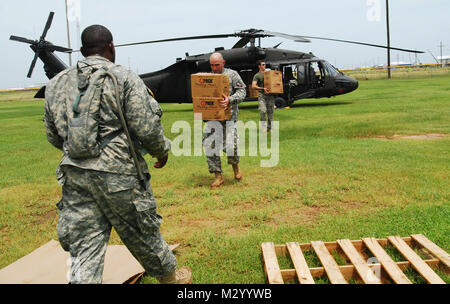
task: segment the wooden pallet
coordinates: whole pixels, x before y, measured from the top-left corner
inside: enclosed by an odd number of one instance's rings
[[[433,270],[439,267],[449,274],[450,267],[450,255],[421,234],[416,234],[409,237],[390,236],[385,239],[365,238],[353,241],[346,239],[331,242],[313,241],[309,243],[300,244],[296,242],[289,242],[284,245],[276,245],[272,242],[266,242],[261,245],[263,261],[267,280],[269,284],[282,284],[289,281],[297,281],[301,284],[315,284],[314,278],[319,278],[326,275],[331,284],[346,284],[351,280],[357,283],[376,284],[394,283],[399,284],[412,284],[410,280],[403,271],[411,267],[427,282],[431,284],[446,284]],[[383,248],[391,244],[406,260],[396,263]],[[308,251],[315,254],[323,267],[308,267],[304,253]],[[289,257],[295,269],[280,269],[278,257],[283,255]],[[341,261],[345,260],[347,265],[338,265],[335,258]],[[417,252],[426,258],[422,259]]]

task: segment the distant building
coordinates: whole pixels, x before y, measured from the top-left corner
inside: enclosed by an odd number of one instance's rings
[[[413,64],[409,62],[405,62],[399,61],[397,62],[391,62],[391,66],[394,67],[404,67],[413,65]]]
[[[448,55],[446,56],[438,56],[437,59],[439,62],[440,63],[450,63],[450,56]]]

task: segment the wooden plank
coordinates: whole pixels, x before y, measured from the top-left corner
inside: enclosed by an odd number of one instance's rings
[[[351,242],[358,252],[361,252],[365,250],[365,246],[362,240],[352,240]],[[286,254],[288,253],[287,248],[285,244],[280,244],[282,245],[275,245],[275,249],[277,254],[279,255]],[[331,252],[335,250],[339,247],[336,241],[332,242],[324,242],[325,247]],[[312,249],[311,243],[299,243],[300,249],[304,252]],[[383,247],[387,246],[388,245],[388,241],[385,237],[380,239],[376,239],[379,244]],[[412,239],[411,237],[402,237],[403,240],[409,245],[411,245]]]
[[[332,284],[348,284],[348,283],[343,276],[339,269],[339,267],[322,241],[312,241],[311,245],[322,264],[326,272],[329,279]]]
[[[264,262],[266,272],[269,284],[284,284],[279,265],[273,242],[266,242],[261,245]]]
[[[298,280],[300,284],[315,284],[314,280],[309,270],[309,268],[303,255],[298,243],[296,242],[289,242],[286,244],[293,263],[296,270]]]
[[[420,234],[411,235],[411,237],[418,243],[425,248],[441,261],[446,267],[450,267],[450,254],[449,254],[441,248],[424,236],[424,235]]]
[[[354,247],[349,239],[337,240],[339,245],[355,267],[360,277],[364,283],[369,284],[381,284],[381,281],[369,267],[368,265]]]
[[[446,284],[425,262],[405,243],[399,236],[389,236],[388,239],[391,244],[410,262],[413,267],[428,283],[433,284]]]
[[[349,280],[356,271],[354,265],[343,265],[338,267],[346,280]],[[281,270],[282,276],[284,281],[290,280],[294,280],[296,277],[296,269],[285,269]],[[326,275],[326,270],[322,267],[314,267],[309,269],[311,274],[313,278],[318,278]],[[403,261],[401,262],[396,262],[396,265],[403,271],[411,267],[411,263],[407,261]],[[423,260],[432,268],[435,268],[439,266],[440,262],[438,259]],[[374,264],[369,264],[370,269],[381,266],[381,264],[378,263]],[[382,278],[385,273],[386,277],[388,275],[382,267]]]
[[[411,282],[408,278],[392,259],[383,249],[380,245],[375,238],[363,238],[362,240],[370,251],[371,251],[378,260],[385,270],[389,275],[394,282],[398,284],[411,284]]]

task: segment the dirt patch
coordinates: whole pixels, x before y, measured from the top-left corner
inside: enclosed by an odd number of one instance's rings
[[[37,216],[37,218],[32,222],[39,225],[42,224],[49,222],[52,222],[56,220],[57,214],[56,210],[51,210],[43,214]]]
[[[271,226],[276,227],[280,225],[285,225],[288,223],[298,224],[300,223],[307,224],[311,224],[315,223],[318,216],[323,212],[330,208],[319,206],[312,206],[314,207],[309,207],[295,208],[276,213],[271,215],[270,224]]]
[[[387,136],[381,135],[383,136],[376,136],[375,138],[382,140],[392,140],[403,139],[422,140],[431,140],[443,138],[448,136],[448,134],[438,133],[430,133],[428,134],[408,135],[401,135],[395,134],[391,136]]]

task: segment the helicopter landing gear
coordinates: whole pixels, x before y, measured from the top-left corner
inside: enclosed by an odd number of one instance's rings
[[[286,108],[284,107],[289,106],[288,100],[287,102],[283,97],[276,97],[274,101],[275,105],[277,109],[282,108]]]

